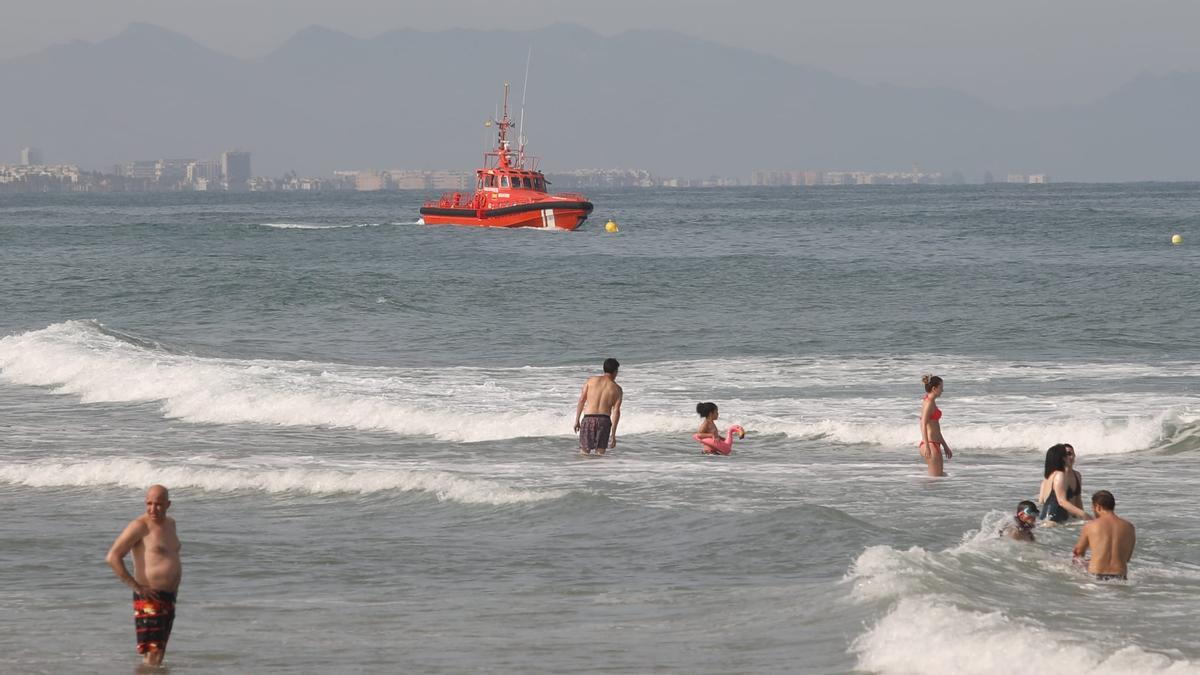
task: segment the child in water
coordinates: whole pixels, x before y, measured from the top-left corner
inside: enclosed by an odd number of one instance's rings
[[[698,404],[696,408],[697,412],[704,420],[693,438],[701,443],[704,447],[703,454],[715,454],[728,455],[732,452],[733,434],[737,433],[739,439],[744,438],[745,432],[741,426],[733,425],[729,428],[727,437],[721,436],[715,422],[719,416],[717,404],[710,402],[703,402]]]

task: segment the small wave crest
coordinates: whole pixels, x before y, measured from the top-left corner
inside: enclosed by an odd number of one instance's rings
[[[1128,453],[1154,448],[1160,445],[1179,422],[1179,410],[1169,410],[1156,415],[1136,417],[1079,419],[1071,418],[995,424],[961,423],[946,429],[947,442],[953,442],[953,447],[998,451],[1013,450],[1026,451],[1031,448],[1043,450],[1053,443],[1068,440],[1087,454],[1103,455]],[[824,420],[805,425],[788,425],[780,428],[790,435],[799,436],[826,437],[844,444],[870,444],[891,447],[916,446],[919,439],[916,419],[907,424],[856,422]]]
[[[73,462],[42,462],[0,465],[0,482],[41,488],[60,487],[116,486],[141,489],[157,482],[173,488],[193,488],[213,492],[256,491],[269,493],[330,494],[358,493],[366,494],[390,491],[427,493],[442,501],[450,501],[471,505],[503,505],[529,503],[560,498],[567,493],[561,490],[533,490],[510,487],[494,481],[465,477],[439,471],[424,471],[389,468],[281,468],[253,467],[235,468],[157,463],[141,460],[119,459],[99,459]]]
[[[367,227],[379,227],[386,223],[361,223],[339,224],[311,223],[292,223],[280,222],[278,223],[261,223],[260,226],[269,228],[278,229],[313,230],[338,229],[358,228]]]
[[[570,397],[561,374],[530,381],[520,379],[522,369],[515,369],[513,382],[499,383],[492,375],[473,369],[421,370],[365,367],[299,362],[203,358],[148,348],[146,342],[124,340],[92,321],[68,321],[40,330],[0,339],[0,376],[14,383],[52,387],[56,393],[77,395],[84,403],[162,401],[163,415],[191,422],[220,424],[247,423],[290,426],[337,427],[384,431],[404,436],[429,436],[446,441],[477,442],[515,438],[570,435],[571,419],[560,397]],[[629,434],[664,430],[682,432],[693,428],[689,418],[649,413],[636,415],[621,428]],[[545,397],[549,387],[553,400]]]
[[[1186,660],[1178,660],[1131,645],[1109,650],[1104,641],[1085,641],[1066,637],[1062,630],[1050,630],[1034,622],[1013,619],[1000,612],[984,612],[964,610],[931,598],[903,598],[872,628],[854,642],[852,649],[859,656],[858,668],[869,672],[948,674],[973,673],[1007,675],[1017,670],[1029,672],[1083,672],[1110,675],[1127,675],[1133,673],[1200,673],[1200,668]]]

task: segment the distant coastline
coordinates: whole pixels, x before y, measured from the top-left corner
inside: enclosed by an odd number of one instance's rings
[[[0,164],[0,193],[68,193],[72,192],[117,193],[167,192],[243,192],[420,191],[472,190],[475,179],[473,172],[425,169],[339,170],[326,177],[303,177],[291,171],[279,177],[249,176],[249,152],[239,152],[244,161],[239,174],[231,174],[222,163],[193,160],[143,160],[115,166],[109,171],[87,171],[74,164]],[[663,177],[644,169],[578,169],[546,174],[550,182],[559,189],[608,188],[692,188],[853,186],[870,185],[962,185],[968,183],[961,173],[911,171],[821,171],[817,170],[757,171],[746,177],[709,176],[705,178]],[[1052,182],[1047,174],[1009,174],[1002,180],[994,180],[989,172],[982,183],[1044,184]]]

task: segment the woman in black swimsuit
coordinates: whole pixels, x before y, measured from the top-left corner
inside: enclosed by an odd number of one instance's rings
[[[1080,506],[1081,476],[1073,470],[1074,456],[1074,448],[1067,444],[1057,444],[1048,450],[1045,458],[1044,479],[1040,487],[1038,500],[1042,505],[1039,519],[1064,524],[1072,515],[1088,520],[1092,519]]]

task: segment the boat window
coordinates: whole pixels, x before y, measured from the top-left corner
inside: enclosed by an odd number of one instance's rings
[[[496,186],[495,175],[490,174],[486,176],[486,180],[485,185],[490,188]]]
[[[540,190],[544,190],[545,188],[542,178],[539,177],[534,179],[534,183],[535,189]]]
[[[509,178],[506,174],[500,177],[500,188],[506,188],[510,187]]]
[[[523,187],[530,189],[533,187],[531,178],[526,175],[523,179]]]

